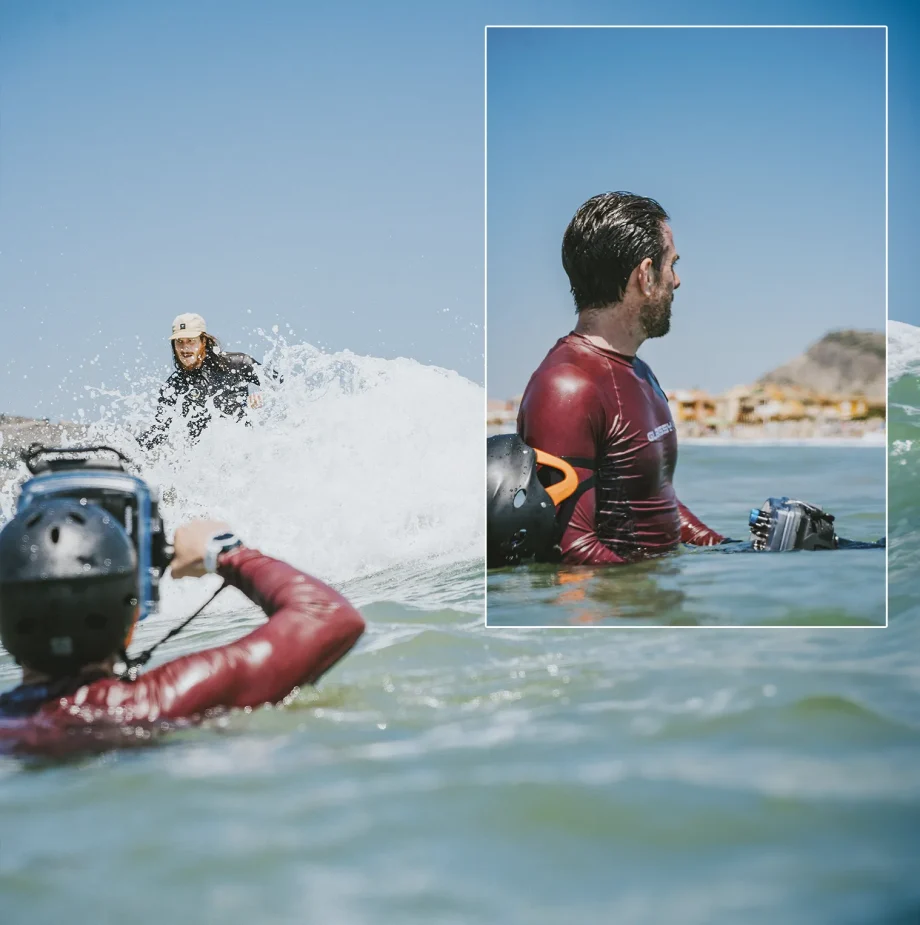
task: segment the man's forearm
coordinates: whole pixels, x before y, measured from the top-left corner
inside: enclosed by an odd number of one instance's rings
[[[681,542],[699,546],[717,545],[726,538],[705,525],[682,504],[678,501],[681,527]]]

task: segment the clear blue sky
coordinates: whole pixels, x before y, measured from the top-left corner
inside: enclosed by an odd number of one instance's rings
[[[748,381],[796,355],[832,327],[885,328],[885,35],[882,29],[495,29],[488,37],[488,283],[489,393],[495,397],[517,394],[554,340],[575,326],[575,315],[559,253],[562,234],[575,209],[592,194],[619,188],[658,198],[671,215],[683,284],[675,298],[671,334],[640,349],[666,387],[689,386],[717,390]]]
[[[914,248],[907,241],[919,203],[914,169],[918,105],[917,70],[911,57],[920,43],[916,15],[895,4],[782,1],[768,9],[737,3],[662,1],[645,10],[630,2],[362,3],[229,2],[138,3],[5,0],[0,6],[0,306],[5,360],[0,365],[0,411],[70,417],[83,401],[85,384],[112,384],[128,363],[163,376],[169,369],[164,335],[175,312],[199,309],[231,348],[264,350],[255,328],[291,324],[300,338],[325,347],[386,356],[407,355],[483,380],[483,28],[487,23],[720,22],[883,22],[900,25],[892,33],[892,314],[907,321],[920,321],[913,297]],[[688,253],[683,243],[686,277],[702,294],[711,265]],[[661,189],[680,235],[694,213]],[[569,310],[564,287],[553,297],[564,329]]]
[[[417,6],[394,10],[286,2],[57,2],[3,3],[0,9],[0,257],[5,343],[1,411],[69,416],[82,400],[84,382],[115,382],[119,368],[139,350],[166,375],[170,320],[180,311],[199,311],[231,349],[266,349],[252,328],[291,324],[301,339],[329,348],[387,357],[403,355],[457,370],[474,381],[483,381],[482,22],[450,12],[434,15]],[[55,388],[60,369],[70,376],[63,395]],[[92,370],[78,367],[103,352]]]

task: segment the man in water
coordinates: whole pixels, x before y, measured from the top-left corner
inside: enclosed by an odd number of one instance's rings
[[[223,416],[238,420],[244,419],[247,406],[255,408],[262,405],[260,393],[249,395],[249,385],[261,385],[256,368],[259,364],[251,357],[243,353],[228,353],[223,351],[215,337],[207,332],[205,320],[199,314],[187,313],[178,316],[173,322],[170,342],[175,369],[159,393],[155,424],[138,438],[141,445],[152,448],[165,440],[173,418],[177,411],[186,419],[189,433],[194,440],[211,422],[209,403]]]
[[[65,498],[27,507],[0,530],[0,642],[22,668],[21,685],[0,696],[0,748],[65,750],[124,727],[142,729],[167,721],[202,717],[207,711],[279,703],[300,685],[314,683],[353,647],[365,628],[363,618],[339,593],[297,569],[243,545],[224,524],[199,520],[176,530],[172,577],[195,577],[214,571],[265,611],[268,621],[234,642],[174,659],[132,680],[115,675],[115,664],[124,661],[138,614],[139,585],[135,550],[122,524],[100,507]]]
[[[671,481],[677,460],[677,438],[666,397],[650,368],[635,353],[644,340],[668,334],[674,290],[681,284],[675,268],[678,258],[666,211],[654,200],[622,192],[598,194],[580,207],[563,235],[562,257],[579,317],[574,331],[557,342],[531,378],[524,393],[518,419],[518,431],[528,445],[566,460],[577,470],[580,488],[558,509],[557,529],[563,562],[575,564],[618,564],[673,550],[680,542],[714,546],[724,538],[700,522],[677,498]]]

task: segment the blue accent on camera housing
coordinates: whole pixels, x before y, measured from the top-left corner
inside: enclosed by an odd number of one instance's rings
[[[124,503],[124,516],[122,523],[137,552],[139,588],[139,619],[144,620],[150,614],[156,612],[159,600],[158,585],[161,570],[153,564],[153,531],[161,529],[157,507],[157,498],[144,481],[126,472],[113,469],[82,468],[77,470],[40,473],[22,484],[16,508],[21,511],[36,503],[58,498],[74,499],[96,504],[111,510],[104,500],[118,498]]]

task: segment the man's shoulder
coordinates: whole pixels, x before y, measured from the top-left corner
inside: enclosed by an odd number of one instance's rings
[[[549,364],[544,364],[533,374],[527,391],[554,392],[562,396],[580,395],[593,392],[597,389],[596,377],[588,370],[574,362],[566,361]]]
[[[598,385],[596,371],[592,364],[584,362],[578,347],[566,337],[560,339],[548,353],[532,376],[527,389],[527,393],[570,399],[576,396],[585,396],[595,393]]]
[[[259,363],[254,358],[242,352],[225,352],[221,355],[228,365],[234,368],[240,369],[251,368]]]

